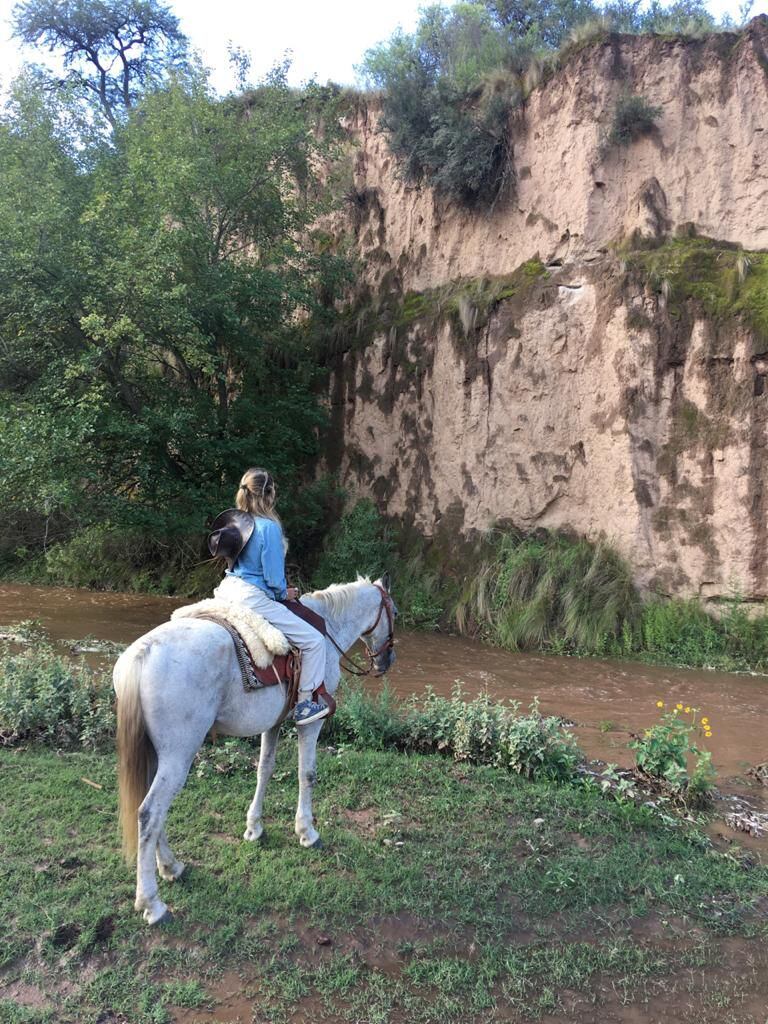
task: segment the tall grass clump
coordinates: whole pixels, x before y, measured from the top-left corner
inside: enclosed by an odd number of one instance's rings
[[[90,670],[89,666],[58,656],[49,646],[40,646],[16,653],[6,649],[0,651],[0,745],[10,746],[34,741],[60,748],[96,748],[110,740],[114,735],[115,722],[112,689],[108,675]]]
[[[472,577],[456,609],[456,621],[461,631],[481,633],[502,646],[514,649],[548,649],[563,653],[603,654],[622,644],[631,646],[631,638],[640,616],[641,603],[628,565],[605,540],[595,543],[554,533],[525,537],[505,532],[499,536],[494,553]]]

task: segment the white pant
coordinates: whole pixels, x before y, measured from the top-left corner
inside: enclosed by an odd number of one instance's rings
[[[283,605],[273,600],[258,587],[238,577],[227,575],[214,591],[214,597],[223,601],[242,604],[261,616],[283,633],[302,653],[299,689],[304,699],[324,681],[326,650],[325,638],[319,631],[293,613]]]

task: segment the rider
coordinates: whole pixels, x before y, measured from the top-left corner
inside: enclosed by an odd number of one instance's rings
[[[298,702],[293,714],[297,725],[306,725],[328,715],[329,707],[313,700],[313,692],[324,682],[326,650],[325,639],[322,634],[278,601],[298,599],[298,588],[288,586],[285,577],[285,554],[287,547],[280,520],[275,511],[276,491],[274,480],[269,472],[260,468],[250,468],[243,474],[235,499],[237,508],[253,517],[254,528],[247,541],[213,595],[224,601],[244,604],[280,630],[301,652],[301,667]]]

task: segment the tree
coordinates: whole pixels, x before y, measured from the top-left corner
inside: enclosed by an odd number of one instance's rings
[[[96,100],[111,126],[115,128],[121,111],[133,106],[141,92],[158,83],[170,72],[181,67],[186,59],[187,41],[169,8],[156,0],[27,0],[16,5],[12,14],[15,35],[28,44],[61,53],[68,81],[84,94]]]
[[[533,43],[556,49],[562,44],[576,25],[598,16],[599,10],[592,0],[484,0],[484,6],[490,11],[497,23],[508,31],[511,39],[527,38]]]
[[[312,496],[300,488],[324,418],[316,394],[317,362],[305,325],[321,281],[327,293],[339,268],[333,256],[315,253],[306,232],[319,213],[306,182],[321,156],[310,103],[299,103],[280,69],[244,103],[213,97],[204,78],[187,76],[145,96],[136,113],[83,163],[80,145],[66,135],[67,96],[49,93],[33,75],[19,82],[0,124],[0,501],[7,517],[21,521],[45,504],[51,515],[79,527],[106,521],[168,534],[199,530],[206,516],[228,501],[245,465],[267,464],[281,479],[288,517]]]

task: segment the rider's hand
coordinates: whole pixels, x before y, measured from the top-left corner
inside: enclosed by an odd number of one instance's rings
[[[288,587],[286,591],[286,600],[297,600],[299,596],[299,589],[295,587]]]

